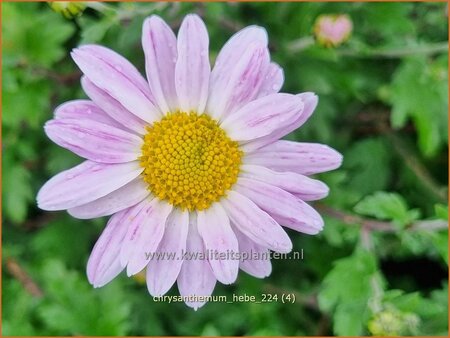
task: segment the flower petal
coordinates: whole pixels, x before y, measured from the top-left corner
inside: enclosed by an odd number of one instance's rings
[[[124,268],[120,263],[119,254],[122,243],[128,228],[128,224],[124,220],[128,211],[129,210],[124,210],[110,217],[106,227],[97,241],[88,260],[87,267],[87,276],[90,283],[95,287],[101,287],[108,283],[118,275]]]
[[[111,96],[132,113],[146,122],[151,123],[160,119],[161,114],[153,104],[149,87],[137,70],[125,59],[113,51],[103,47],[91,45],[87,45],[74,49],[71,54],[73,59],[86,76],[97,86]]]
[[[147,269],[146,279],[149,292],[152,296],[160,296],[166,294],[175,282],[180,272],[183,261],[182,256],[186,248],[186,243],[189,226],[189,213],[176,208],[172,212],[167,220],[164,235],[158,247],[156,254],[160,254],[148,262]],[[169,256],[174,254],[176,257]]]
[[[238,254],[238,243],[235,235],[230,225],[229,219],[225,211],[219,203],[213,203],[208,209],[197,212],[197,217],[198,231],[204,242],[206,250],[214,253],[214,257],[210,257],[209,261],[214,274],[219,281],[224,284],[231,284],[236,280],[239,268],[239,260],[235,259],[230,259],[229,254],[233,255]]]
[[[211,295],[214,289],[216,283],[216,279],[208,261],[198,255],[205,255],[205,249],[202,238],[200,236],[197,229],[197,220],[196,213],[194,212],[189,214],[189,229],[186,244],[186,256],[189,258],[184,260],[177,281],[178,288],[181,296],[186,297],[196,296],[199,297],[207,297]],[[188,301],[185,303],[196,310],[205,304],[205,301]]]
[[[266,31],[264,28],[253,25],[240,30],[231,37],[222,48],[217,56],[215,64],[211,74],[211,80],[214,87],[215,85],[224,74],[229,74],[231,69],[236,66],[239,60],[246,51],[250,44],[256,42],[260,42],[263,46],[267,47],[268,41],[268,36]]]
[[[147,123],[135,115],[131,113],[119,103],[119,102],[106,92],[101,89],[94,84],[84,75],[81,79],[81,84],[83,89],[90,99],[96,103],[101,109],[113,119],[128,129],[141,135],[145,134],[145,126]]]
[[[246,178],[263,182],[278,187],[291,193],[305,201],[309,201],[321,199],[328,195],[329,189],[326,184],[318,180],[312,179],[303,175],[291,172],[277,172],[261,166],[255,165],[244,165],[241,166],[241,172],[240,176]]]
[[[242,257],[240,261],[240,268],[247,273],[257,278],[264,278],[270,275],[272,270],[272,267],[270,259],[270,251],[266,248],[257,244],[251,240],[234,227],[233,229],[235,233],[238,240],[239,246],[239,251]]]
[[[292,243],[289,237],[277,222],[268,214],[260,208],[248,198],[237,192],[232,190],[227,193],[228,197],[220,201],[224,207],[232,223],[245,235],[258,244],[277,252],[286,253],[292,251]]]
[[[140,202],[150,194],[146,183],[139,177],[120,188],[103,197],[88,203],[68,210],[68,213],[72,216],[81,219],[90,219],[110,215],[122,210],[133,206]]]
[[[270,56],[267,48],[262,42],[252,42],[238,60],[230,68],[216,76],[216,81],[211,87],[207,107],[208,112],[215,120],[222,121],[228,116],[232,116],[234,112],[254,99],[257,95],[265,77],[265,72],[269,65],[270,61]]]
[[[298,115],[296,120],[289,124],[281,125],[270,134],[255,140],[253,140],[241,146],[241,149],[246,152],[251,152],[256,150],[264,146],[280,139],[284,136],[297,129],[307,121],[312,114],[318,103],[318,97],[314,93],[308,92],[303,93],[295,95],[302,100],[304,104],[304,108],[301,114]]]
[[[319,214],[309,205],[282,189],[262,182],[244,178],[240,178],[235,186],[235,190],[242,194],[253,201],[257,205],[273,217],[274,220],[285,226],[307,234],[317,234],[323,227],[323,221]]]
[[[142,44],[145,55],[145,61],[146,73],[150,88],[161,111],[164,113],[176,111],[178,107],[177,96],[175,86],[175,64],[177,59],[176,40],[175,35],[169,26],[159,16],[153,15],[144,21],[142,35]]]
[[[277,64],[272,62],[267,68],[264,78],[258,93],[257,97],[261,97],[269,95],[275,93],[279,92],[284,82],[284,73],[282,68]]]
[[[205,25],[199,16],[191,14],[186,16],[181,25],[178,35],[178,57],[175,68],[175,86],[179,101],[179,108],[184,112],[195,111],[199,114],[204,112],[208,95],[210,70],[209,55],[209,37]]]
[[[79,206],[93,201],[107,195],[123,186],[137,177],[143,170],[137,161],[118,164],[102,164],[93,162],[88,160],[68,170],[59,173],[44,184],[38,193],[37,198],[38,206],[44,210],[63,210]]]
[[[148,263],[148,254],[155,252],[163,236],[167,218],[172,210],[172,206],[169,204],[156,198],[152,200],[146,199],[136,206],[127,218],[130,223],[120,254],[120,260],[122,265],[127,265],[127,275],[130,276],[140,272]]]
[[[304,143],[282,140],[280,140],[266,146],[253,153],[247,155],[244,160],[246,164],[251,164],[264,166],[273,170],[282,172],[287,171],[296,172],[305,175],[309,175],[329,171],[337,168],[341,165],[343,156],[335,150],[325,145],[313,143]]]
[[[84,119],[55,119],[47,122],[44,128],[47,135],[52,141],[82,157],[96,162],[107,163],[120,163],[133,161],[137,160],[140,154],[143,140],[136,135],[114,127],[95,121]]]
[[[119,102],[106,92],[95,85],[84,75],[81,79],[81,85],[87,96],[109,116],[127,129],[128,129],[140,135],[144,135],[146,122],[130,112],[119,103]]]
[[[105,124],[120,129],[124,129],[122,125],[112,118],[97,105],[93,101],[85,100],[72,100],[58,106],[55,110],[54,114],[54,118],[63,120],[66,119],[86,119],[97,122]]]
[[[231,139],[239,141],[246,141],[268,135],[279,128],[295,121],[302,112],[303,108],[303,104],[302,100],[294,95],[280,93],[269,95],[255,100],[249,103],[225,119],[221,125]]]
[[[153,101],[153,97],[147,82],[134,65],[125,58],[116,52],[108,48],[104,47],[100,45],[90,44],[85,44],[87,45],[80,46],[77,50],[83,51],[90,54],[93,57],[100,60],[102,64],[105,63],[112,67],[116,71],[126,77],[141,92],[151,101]]]

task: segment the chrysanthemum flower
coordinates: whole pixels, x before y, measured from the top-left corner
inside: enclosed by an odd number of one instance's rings
[[[338,152],[322,144],[292,142],[279,139],[302,125],[310,117],[319,100],[313,93],[290,94],[278,93],[284,81],[282,68],[270,60],[267,33],[262,27],[250,26],[235,34],[221,50],[211,72],[208,53],[209,41],[205,25],[197,15],[188,15],[182,23],[177,38],[167,24],[156,15],[146,19],[143,26],[142,43],[145,55],[147,80],[125,59],[109,49],[94,45],[81,46],[72,52],[72,57],[83,72],[82,87],[91,100],[70,101],[57,108],[53,119],[46,123],[45,130],[50,140],[86,159],[83,163],[52,178],[41,188],[37,198],[39,207],[45,210],[67,210],[72,216],[83,219],[112,215],[88,260],[87,275],[93,287],[102,287],[125,269],[130,277],[146,268],[146,279],[150,295],[164,295],[176,281],[181,296],[210,296],[217,281],[228,285],[236,280],[239,268],[256,277],[263,278],[272,273],[268,254],[255,257],[255,253],[266,253],[270,250],[283,253],[291,251],[292,243],[280,225],[308,234],[317,234],[324,225],[319,214],[305,202],[320,199],[328,194],[328,186],[307,176],[337,168],[343,159]],[[253,260],[230,259],[230,253],[247,253],[252,255]],[[205,303],[192,298],[186,303],[196,309]],[[163,259],[150,253],[170,254],[177,253],[176,257]],[[219,259],[212,259],[208,252],[216,252]]]

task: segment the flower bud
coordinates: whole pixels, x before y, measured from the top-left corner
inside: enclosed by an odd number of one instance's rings
[[[320,45],[327,47],[334,47],[338,46],[344,42],[348,39],[352,31],[353,26],[351,20],[349,16],[344,14],[335,14],[333,15],[322,15],[317,18],[314,25],[314,32],[316,39]]]
[[[419,318],[416,314],[410,313],[405,313],[400,311],[396,309],[386,309],[374,315],[374,317],[369,321],[368,326],[369,331],[372,335],[377,336],[389,336],[410,335],[415,333],[419,324]]]
[[[85,3],[83,2],[65,1],[51,1],[53,2],[48,2],[49,5],[55,12],[63,14],[67,19],[71,19],[78,16],[82,14],[82,13],[86,7]]]

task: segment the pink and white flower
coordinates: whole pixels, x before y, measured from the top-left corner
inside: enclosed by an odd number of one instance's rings
[[[85,45],[74,50],[71,55],[84,74],[81,83],[90,100],[76,100],[65,103],[56,109],[53,119],[46,123],[45,130],[50,139],[87,160],[82,163],[51,178],[40,190],[37,197],[39,207],[45,210],[67,210],[72,216],[83,219],[112,215],[88,260],[87,275],[90,283],[97,288],[107,284],[125,269],[130,277],[145,269],[149,294],[156,296],[164,295],[176,281],[181,296],[211,296],[217,280],[228,285],[236,280],[239,268],[256,277],[263,278],[271,274],[271,264],[268,255],[245,261],[234,259],[191,259],[207,252],[266,253],[270,250],[286,253],[292,250],[292,242],[280,225],[308,234],[316,234],[323,228],[323,219],[306,201],[319,200],[328,194],[328,186],[308,176],[340,167],[342,157],[338,152],[322,144],[292,142],[279,139],[304,124],[313,112],[318,102],[317,95],[308,92],[295,95],[279,92],[284,80],[282,68],[270,60],[267,33],[262,27],[250,26],[236,33],[221,50],[212,71],[208,55],[209,41],[205,25],[197,15],[187,15],[183,21],[177,37],[161,18],[153,16],[145,20],[142,34],[147,80],[125,59],[111,50],[97,45]],[[161,259],[149,253],[177,253],[177,259]],[[205,303],[190,299],[185,303],[196,309]]]

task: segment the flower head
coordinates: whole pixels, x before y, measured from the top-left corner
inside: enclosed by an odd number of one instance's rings
[[[307,176],[337,168],[341,163],[342,155],[325,145],[278,140],[305,123],[317,105],[317,96],[312,93],[290,94],[278,93],[284,81],[282,69],[270,60],[266,30],[256,26],[247,27],[234,35],[221,50],[211,71],[208,53],[209,41],[205,25],[197,15],[188,15],[182,23],[177,37],[161,18],[154,16],[144,20],[142,42],[145,55],[147,80],[125,59],[111,50],[97,45],[86,45],[73,50],[72,57],[83,72],[82,87],[91,100],[76,100],[65,103],[56,109],[54,118],[46,123],[45,130],[50,139],[86,159],[83,163],[52,178],[41,188],[37,198],[39,207],[46,210],[67,210],[72,216],[83,219],[112,215],[88,261],[87,273],[90,283],[97,287],[105,285],[125,269],[130,277],[146,269],[146,280],[149,292],[155,296],[164,295],[176,281],[180,292],[190,307],[198,308],[205,302],[194,297],[211,295],[217,280],[225,284],[234,283],[240,269],[261,279],[271,273],[269,250],[288,253],[292,248],[292,242],[279,224],[307,234],[317,234],[324,225],[319,214],[305,202],[324,198],[328,192],[327,185]],[[252,253],[252,260],[242,260],[237,253]]]
[[[352,21],[348,15],[340,14],[334,15],[322,15],[317,18],[314,27],[314,33],[317,40],[321,45],[328,47],[335,47],[340,45],[346,41],[350,37],[352,30]]]

